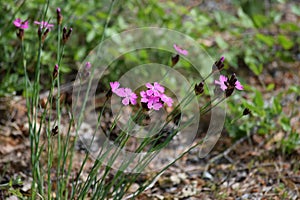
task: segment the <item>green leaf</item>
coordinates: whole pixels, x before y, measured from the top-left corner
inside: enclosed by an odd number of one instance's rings
[[[266,15],[258,14],[256,14],[252,16],[252,20],[253,20],[255,25],[259,28],[261,28],[267,25],[268,23],[268,19],[269,21],[268,17],[264,16]]]
[[[273,103],[272,108],[274,113],[276,114],[280,114],[282,111],[282,106],[281,106],[279,101],[278,98],[274,98],[273,101]]]
[[[262,94],[262,93],[257,90],[256,89],[255,94],[254,102],[256,106],[262,109],[264,108],[264,100]]]
[[[271,91],[275,88],[275,84],[273,83],[269,83],[271,84],[268,84],[266,89],[267,91]]]
[[[253,72],[253,74],[254,72],[256,76],[257,74],[257,76],[261,74],[263,69],[263,65],[261,64],[259,64],[249,63],[249,67]]]
[[[291,131],[290,118],[284,116],[284,117],[281,118],[279,122],[279,123],[284,131],[289,132]]]
[[[88,32],[86,39],[87,42],[91,42],[95,37],[96,33],[94,30],[90,30],[92,31]]]
[[[218,46],[222,49],[227,49],[229,47],[228,43],[227,43],[219,36],[216,37],[216,42]]]
[[[291,8],[292,13],[296,14],[296,15],[300,16],[300,6],[292,5]]]
[[[273,37],[271,36],[266,35],[259,33],[257,35],[256,33],[256,38],[258,39],[266,44],[271,47],[272,46],[273,46],[275,41]]]
[[[239,8],[237,13],[240,19],[239,22],[246,28],[253,28],[254,26],[253,22],[252,21],[248,16],[248,15],[245,14],[241,8]]]
[[[278,41],[281,46],[286,50],[287,50],[293,47],[294,43],[288,38],[284,35],[279,35],[278,37]]]

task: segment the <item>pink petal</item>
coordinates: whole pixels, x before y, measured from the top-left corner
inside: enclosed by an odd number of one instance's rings
[[[122,100],[123,105],[129,105],[129,97],[128,99],[127,97]]]
[[[136,98],[131,98],[130,101],[132,105],[135,105],[137,103]]]
[[[148,102],[148,99],[146,98],[141,98],[141,102],[146,103]]]
[[[18,19],[14,20],[13,24],[17,27],[19,28],[21,26],[22,20],[20,18],[16,18]]]
[[[151,90],[147,90],[146,93],[149,97],[150,96],[153,95],[154,91],[150,89]]]
[[[21,26],[22,29],[27,29],[28,27],[28,23],[29,25],[28,21],[27,21],[23,22],[23,24]]]
[[[114,91],[113,92],[120,97],[126,97],[127,96],[125,91],[124,88],[119,88]]]
[[[152,106],[154,110],[158,110],[162,107],[164,106],[160,103],[154,103],[156,104],[152,104],[154,105]]]
[[[184,56],[188,55],[188,51],[184,49],[181,48],[175,44],[173,46],[176,51],[181,54],[186,55]]]
[[[85,68],[88,70],[91,68],[91,63],[90,62],[86,62]]]
[[[165,95],[162,95],[161,100],[165,103],[170,107],[172,106],[173,102],[172,98],[169,97]]]
[[[146,83],[145,86],[150,89],[152,89],[153,88],[152,84],[148,83]]]
[[[244,89],[240,82],[237,80],[235,84],[235,88],[239,90],[243,90]]]
[[[228,79],[226,76],[222,75],[221,74],[219,79],[221,83],[222,81],[223,83],[227,81]]]
[[[154,84],[154,88],[160,92],[163,93],[164,91],[164,87],[159,84],[160,83],[155,82]]]
[[[145,91],[141,91],[140,94],[141,97],[146,98],[147,96],[146,92]]]
[[[119,82],[110,82],[110,85],[113,92],[118,88],[119,88],[120,84]]]

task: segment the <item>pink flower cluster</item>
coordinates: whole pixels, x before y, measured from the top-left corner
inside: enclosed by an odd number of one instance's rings
[[[149,88],[145,91],[141,91],[140,93],[141,97],[141,102],[146,103],[147,103],[147,107],[150,109],[158,110],[163,107],[163,103],[165,103],[170,107],[172,106],[173,102],[173,100],[169,97],[164,94],[164,87],[159,84],[160,83],[154,82],[154,84],[146,83],[146,87]]]
[[[164,102],[165,103],[170,107],[172,106],[173,102],[172,98],[171,98],[164,94],[165,90],[164,87],[159,84],[159,83],[155,82],[153,85],[147,82],[145,86],[148,88],[146,91],[141,91],[140,93],[141,99],[141,103],[146,103],[148,108],[149,109],[158,110],[163,107]],[[137,95],[129,88],[120,88],[120,83],[118,82],[110,82],[110,85],[113,93],[114,93],[118,96],[123,98],[122,103],[125,105],[129,105],[130,103],[134,106],[137,102]]]

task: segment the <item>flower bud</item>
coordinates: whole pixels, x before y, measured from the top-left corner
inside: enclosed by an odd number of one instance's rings
[[[181,57],[177,54],[178,55],[172,56],[172,66],[171,67],[175,66],[178,62],[180,58]]]
[[[55,79],[58,75],[59,66],[57,64],[54,66],[53,75],[53,79]]]
[[[245,108],[243,112],[243,115],[247,115],[252,113],[251,112],[249,108]]]
[[[42,41],[43,43],[46,38],[49,32],[49,28],[47,28],[44,33],[42,37]]]
[[[65,44],[67,42],[72,32],[72,28],[71,27],[67,33],[67,29],[65,26],[63,29],[63,38],[62,36],[63,44]]]
[[[224,63],[225,58],[223,55],[219,60],[214,63],[212,67],[213,71],[219,70],[220,72],[222,70],[224,66],[223,61]]]
[[[61,9],[59,8],[56,9],[57,15],[57,24],[60,25],[62,23],[63,17],[61,14]]]
[[[198,84],[195,84],[194,90],[196,95],[199,95],[203,93],[204,91],[204,82],[203,81]]]

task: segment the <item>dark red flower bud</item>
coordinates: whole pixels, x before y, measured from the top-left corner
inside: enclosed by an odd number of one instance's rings
[[[54,136],[58,134],[58,126],[55,126],[55,128],[53,128],[51,132],[52,132],[52,136]]]
[[[230,88],[229,87],[225,90],[225,94],[226,98],[227,98],[232,95],[232,94],[234,91],[234,87]]]
[[[54,66],[53,75],[53,79],[55,79],[58,75],[59,66],[57,64]]]
[[[180,58],[180,56],[178,54],[172,57],[172,66],[171,67],[175,66],[178,62]]]
[[[212,69],[214,71],[219,70],[219,71],[223,69],[224,65],[223,63],[225,59],[225,58],[223,55],[220,59],[213,64]]]
[[[63,35],[62,39],[64,44],[67,42],[72,32],[72,28],[71,27],[67,33],[67,30],[65,26],[63,29]]]
[[[57,24],[60,25],[62,23],[63,17],[61,14],[61,9],[59,8],[56,9],[57,15]]]
[[[243,112],[243,115],[247,115],[252,113],[251,112],[249,108],[245,108]]]
[[[42,41],[43,43],[46,38],[50,30],[47,28],[44,33],[42,37]]]
[[[203,93],[204,91],[204,82],[203,81],[201,82],[197,85],[196,83],[194,89],[196,95],[199,95]]]

